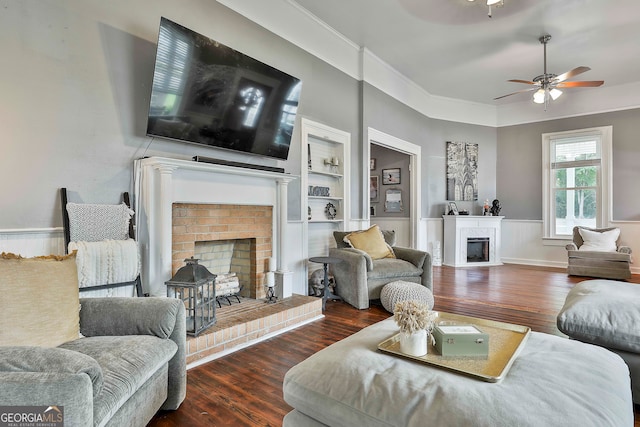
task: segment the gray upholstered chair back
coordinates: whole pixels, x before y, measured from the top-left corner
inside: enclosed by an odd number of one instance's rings
[[[579,229],[583,229],[596,232],[605,232],[613,230],[618,227],[600,228],[601,229],[596,228],[592,228],[580,226],[575,226],[573,229],[573,241],[579,249],[584,243],[583,239],[579,232]],[[616,242],[616,246],[619,246],[617,240]]]
[[[337,248],[346,248],[351,247],[344,241],[344,237],[348,234],[352,233],[352,231],[334,231],[333,235],[336,242]],[[396,236],[394,230],[381,230],[384,238],[387,244],[393,247],[396,243]]]

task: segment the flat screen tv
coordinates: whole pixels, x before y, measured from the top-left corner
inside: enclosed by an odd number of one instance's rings
[[[147,127],[147,134],[201,145],[227,149],[280,159],[287,159],[296,115],[301,86],[299,79],[188,29],[163,17],[160,24],[155,66]]]

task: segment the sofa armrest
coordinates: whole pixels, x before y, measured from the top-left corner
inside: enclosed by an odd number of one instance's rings
[[[93,426],[93,399],[91,382],[87,375],[82,374],[62,373],[7,372],[0,372],[0,400],[3,406],[52,406],[63,407],[64,415],[64,425],[73,426]]]
[[[102,388],[102,372],[96,361],[91,357],[65,349],[30,347],[10,347],[0,347],[0,402],[6,406],[54,406],[63,407],[65,425],[93,425],[93,399],[97,388]]]
[[[80,332],[85,336],[114,336],[137,335],[151,335],[166,339],[172,334],[175,324],[180,302],[176,299],[162,297],[146,298],[114,297],[106,298],[81,298],[80,323]]]
[[[567,251],[575,251],[579,249],[575,243],[570,243],[565,246],[565,247]]]
[[[328,256],[338,258],[342,262],[331,265],[331,272],[333,273],[336,283],[336,293],[342,297],[346,302],[359,309],[369,308],[367,281],[368,262],[365,256],[358,250],[350,248],[330,248]]]
[[[404,260],[409,262],[419,268],[422,268],[424,264],[426,258],[429,254],[426,252],[414,249],[401,247],[393,247],[396,258]]]
[[[427,252],[415,249],[400,247],[392,247],[397,258],[411,263],[417,267],[423,269],[421,284],[431,290],[433,290],[432,273],[432,261],[431,254]]]
[[[186,321],[184,304],[178,299],[162,297],[134,298],[81,298],[80,325],[80,331],[85,336],[153,335],[165,339],[170,339],[177,344],[178,350],[169,363],[169,380],[168,397],[161,409],[177,409],[186,396]]]
[[[0,372],[26,373],[24,372],[48,374],[85,374],[91,380],[93,395],[97,395],[101,390],[103,385],[103,377],[102,370],[97,361],[90,356],[67,349],[26,346],[1,346],[0,351]]]
[[[618,246],[617,252],[626,254],[630,254],[632,253],[632,249],[630,247],[622,245],[624,246]]]

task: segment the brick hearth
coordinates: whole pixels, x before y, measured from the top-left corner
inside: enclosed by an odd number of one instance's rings
[[[281,300],[273,304],[267,304],[262,300],[242,299],[242,302],[216,309],[216,315],[217,323],[203,332],[197,337],[187,337],[187,364],[193,366],[245,347],[261,340],[317,319],[323,317],[322,310],[322,298],[294,295],[292,297]]]

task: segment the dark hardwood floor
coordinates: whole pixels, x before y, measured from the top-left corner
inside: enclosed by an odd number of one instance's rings
[[[282,380],[288,369],[319,350],[391,315],[380,306],[374,306],[367,310],[357,310],[342,302],[328,301],[325,318],[224,357],[189,370],[186,400],[177,411],[158,413],[149,426],[280,426],[284,415],[292,409],[282,399]],[[497,267],[467,268],[433,267],[434,280],[435,310],[467,315],[529,326],[534,331],[563,335],[556,329],[556,314],[562,306],[567,292],[577,283],[587,278],[567,277],[565,270],[511,265]],[[635,427],[640,427],[640,414],[637,409]],[[630,282],[640,283],[640,276],[634,275]]]

